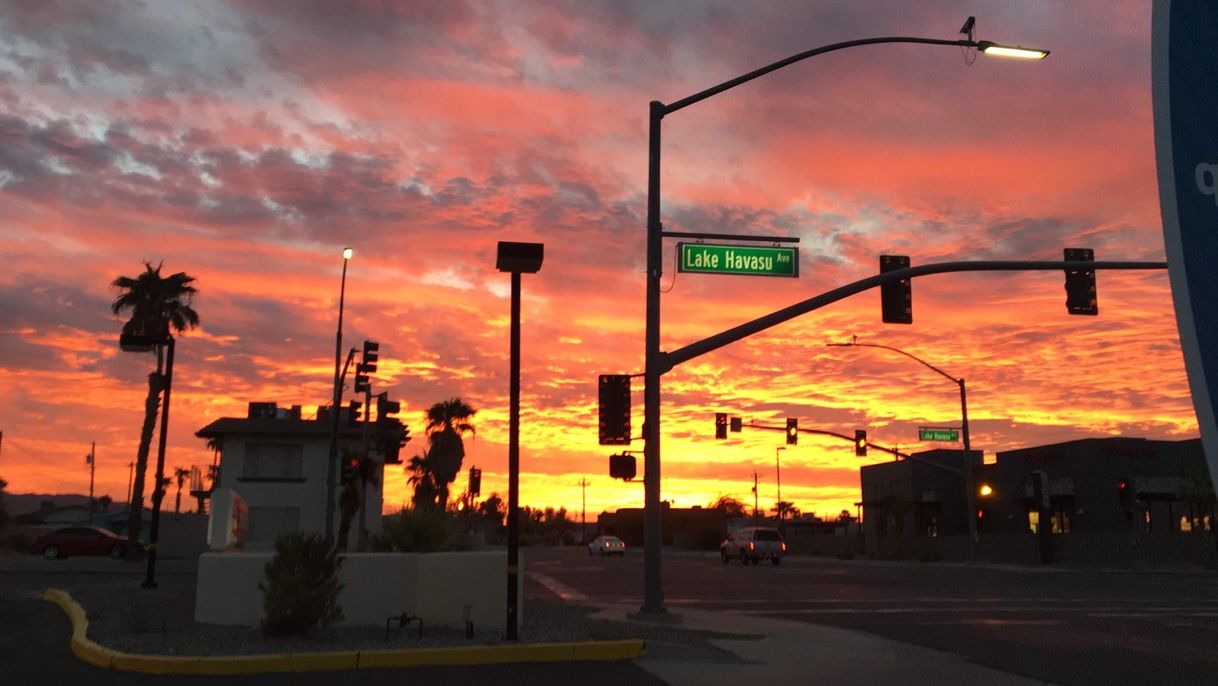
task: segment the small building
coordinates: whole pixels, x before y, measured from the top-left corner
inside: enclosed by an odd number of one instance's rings
[[[302,418],[300,405],[281,409],[275,403],[251,402],[246,418],[221,418],[197,431],[196,436],[213,442],[220,450],[218,475],[212,485],[215,491],[231,490],[240,496],[248,507],[245,544],[252,548],[269,548],[281,534],[294,531],[325,532],[326,487],[333,419],[328,407],[320,407],[315,419]],[[352,517],[351,540],[355,540],[362,525],[372,534],[380,532],[384,464],[387,456],[390,464],[396,463],[398,449],[406,430],[395,417],[369,426],[353,421],[346,408],[340,408],[338,458],[362,454],[364,445],[371,446],[367,456],[375,465],[375,478],[366,483],[362,512]],[[334,516],[333,531],[338,532],[341,519],[339,466],[335,464]],[[392,444],[388,450],[375,450],[378,443],[382,448]]]
[[[674,508],[663,502],[662,511],[662,544],[684,549],[716,549],[726,534],[727,519],[723,510],[715,508],[704,508],[696,506],[689,508]],[[618,536],[630,546],[642,547],[644,539],[644,510],[640,508],[622,508],[613,513],[605,512],[597,517],[597,533]]]
[[[1167,534],[1212,529],[1214,492],[1200,439],[1167,441],[1138,438],[1093,438],[997,453],[997,464],[986,466],[977,480],[979,491],[978,503],[983,530],[995,533],[1036,532],[1039,528],[1040,507],[1035,496],[1037,487],[1045,491],[1050,528],[1053,533],[1120,533]],[[1034,481],[1043,479],[1043,486],[1034,485]]]
[[[963,472],[963,451],[936,450],[913,454],[909,459],[866,466],[860,470],[865,548],[868,554],[939,557],[976,556],[1006,562],[1059,560],[1078,562],[1117,562],[1176,555],[1200,560],[1205,547],[1196,541],[1167,541],[1164,536],[1214,531],[1215,496],[1200,439],[1169,441],[1117,437],[1086,439],[1000,452],[993,464],[982,464],[981,452],[972,451],[978,540],[970,546]],[[1047,526],[1051,549],[1038,552],[1036,534]]]

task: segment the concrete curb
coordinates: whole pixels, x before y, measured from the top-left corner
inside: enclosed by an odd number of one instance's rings
[[[73,625],[69,648],[80,660],[95,666],[122,671],[156,674],[192,675],[229,675],[277,672],[312,672],[382,668],[578,661],[615,661],[635,659],[645,652],[645,640],[628,640],[415,649],[349,651],[231,656],[167,656],[124,653],[98,644],[87,637],[88,621],[84,610],[66,590],[50,588],[43,591],[42,599],[60,606]]]

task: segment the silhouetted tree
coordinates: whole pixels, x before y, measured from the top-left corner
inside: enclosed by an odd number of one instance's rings
[[[440,493],[432,467],[429,450],[411,457],[405,469],[406,473],[410,475],[408,481],[414,489],[411,501],[414,509],[422,511],[434,511],[443,509],[439,501]]]
[[[120,292],[111,305],[112,312],[117,315],[130,310],[130,317],[121,329],[123,334],[147,335],[161,341],[167,341],[171,331],[180,332],[198,325],[199,317],[190,304],[197,290],[190,284],[196,279],[182,272],[163,277],[160,264],[155,268],[145,261],[145,271],[134,277],[119,276],[110,284]],[[164,343],[154,346],[156,357],[156,371],[148,376],[149,389],[145,404],[145,414],[139,441],[133,480],[128,533],[130,541],[139,539],[142,523],[143,497],[149,452],[164,383]]]
[[[108,512],[109,508],[113,502],[111,497],[107,495],[101,495],[97,500],[98,507],[99,511],[104,512]]]
[[[339,499],[341,515],[337,544],[339,550],[345,551],[348,545],[350,530],[354,515],[359,512],[366,497],[366,485],[371,484],[376,485],[378,482],[376,472],[378,463],[366,457],[359,459],[358,466],[354,475],[343,487]],[[349,459],[353,456],[358,458],[358,453],[345,453],[344,460]]]
[[[469,420],[476,414],[476,410],[458,397],[432,405],[427,411],[427,423],[426,428],[430,446],[427,455],[436,488],[441,509],[447,504],[449,484],[453,482],[460,471],[465,453],[462,437],[465,433],[476,434],[476,429]]]
[[[747,516],[747,510],[745,504],[741,501],[733,497],[726,495],[720,495],[717,500],[709,505],[709,509],[718,509],[723,511],[725,516],[729,518]]]
[[[503,526],[506,509],[506,505],[500,496],[496,493],[493,493],[477,506],[477,511],[479,515],[492,521],[498,526]]]
[[[174,475],[177,487],[175,503],[175,513],[180,513],[181,497],[181,493],[186,479],[190,474],[190,470],[185,468],[174,468]]]
[[[799,517],[800,513],[799,508],[795,507],[793,503],[786,501],[778,501],[775,506],[771,511],[776,514],[780,521]]]

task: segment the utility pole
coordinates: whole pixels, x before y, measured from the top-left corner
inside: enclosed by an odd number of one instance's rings
[[[89,525],[93,526],[94,500],[94,487],[95,465],[95,442],[92,442],[90,452],[87,457],[87,461],[90,466],[89,508]]]
[[[753,474],[754,478],[754,484],[752,490],[754,497],[754,510],[753,517],[756,522],[759,510],[758,507],[758,475],[755,470]]]
[[[581,487],[581,545],[586,544],[586,487],[590,484],[585,478],[581,478],[579,484]]]
[[[131,505],[132,480],[133,476],[134,462],[129,462],[129,481],[127,495],[127,501],[128,511],[130,511]]]

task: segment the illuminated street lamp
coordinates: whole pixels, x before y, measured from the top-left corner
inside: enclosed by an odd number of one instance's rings
[[[986,484],[982,484],[979,490],[979,494],[983,497],[987,497],[993,494],[993,489],[990,485]]]
[[[342,353],[342,329],[345,294],[345,280],[348,263],[353,254],[352,248],[346,246],[342,251],[343,264],[340,285],[340,295],[336,335],[335,362],[331,410],[332,423],[326,475],[326,511],[324,532],[327,540],[332,539],[334,532],[335,496],[335,474],[337,466],[339,414],[342,391],[341,365]]]
[[[665,613],[662,577],[662,524],[660,438],[660,377],[677,364],[660,353],[660,303],[664,232],[661,219],[661,179],[662,125],[664,117],[708,98],[792,64],[819,55],[847,48],[888,43],[901,43],[952,46],[982,50],[986,54],[1009,56],[1025,56],[1024,51],[1045,57],[1049,51],[1007,46],[974,39],[975,20],[970,16],[960,31],[965,37],[957,40],[894,36],[860,39],[826,45],[796,54],[668,104],[655,99],[649,103],[649,147],[646,238],[644,440],[645,501],[644,506],[644,599],[642,611],[652,613]]]

